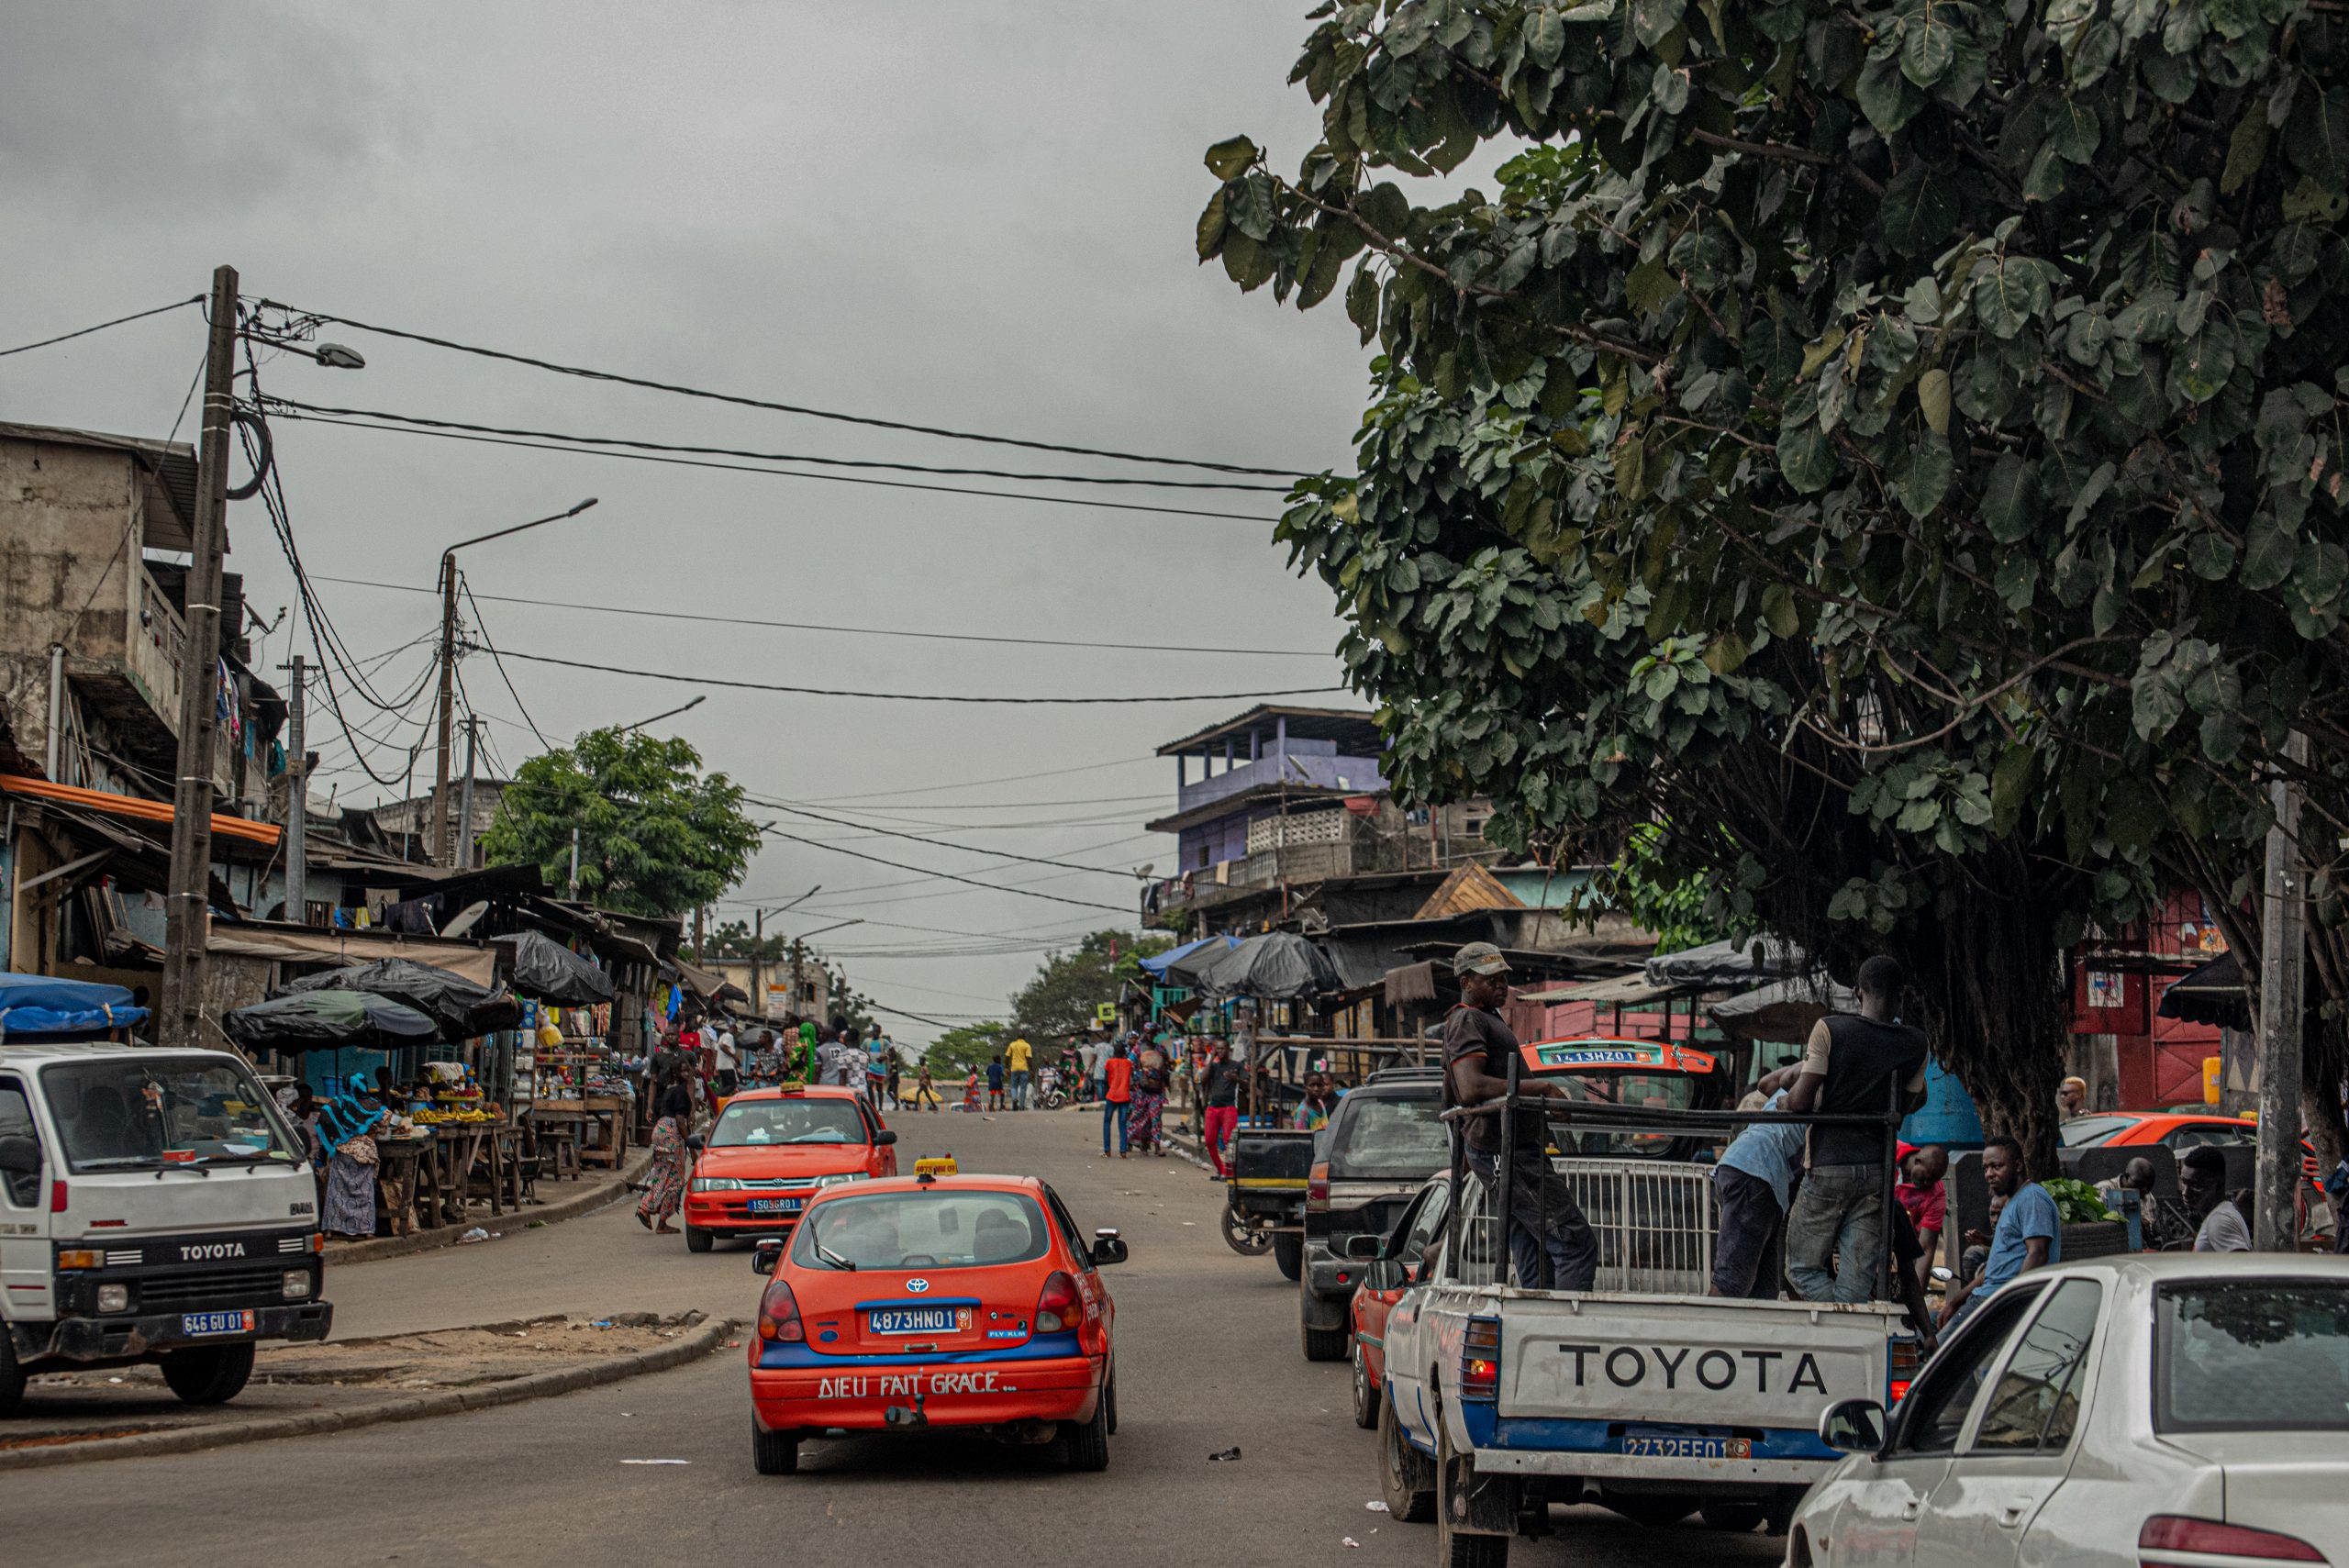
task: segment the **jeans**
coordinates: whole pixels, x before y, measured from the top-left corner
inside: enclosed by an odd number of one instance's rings
[[[1719,1165],[1714,1173],[1720,1227],[1711,1277],[1712,1293],[1718,1296],[1773,1300],[1780,1296],[1781,1238],[1786,1214],[1771,1184],[1739,1168]]]
[[[1587,1291],[1593,1287],[1600,1260],[1598,1240],[1580,1209],[1570,1184],[1538,1150],[1517,1153],[1510,1167],[1508,1244],[1518,1284],[1524,1288]],[[1491,1194],[1497,1183],[1498,1156],[1472,1148],[1467,1151],[1468,1164]]]
[[[1238,1113],[1236,1105],[1205,1106],[1202,1121],[1202,1136],[1216,1174],[1221,1178],[1229,1173],[1223,1151],[1236,1130]]]
[[[1117,1135],[1117,1152],[1124,1154],[1129,1149],[1129,1118],[1130,1108],[1130,1100],[1104,1101],[1103,1139],[1105,1155],[1110,1151],[1110,1133],[1113,1123]]]
[[[1886,1259],[1883,1168],[1873,1162],[1828,1164],[1814,1167],[1806,1177],[1787,1222],[1787,1274],[1803,1300],[1854,1303],[1870,1300],[1876,1292]],[[1826,1267],[1831,1253],[1836,1262],[1831,1275]]]
[[[1009,1106],[1012,1110],[1023,1110],[1031,1106],[1031,1073],[1027,1070],[1014,1070],[1008,1075]]]

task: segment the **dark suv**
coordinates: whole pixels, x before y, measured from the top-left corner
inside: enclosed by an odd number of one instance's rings
[[[1342,1256],[1346,1237],[1362,1233],[1386,1235],[1423,1183],[1444,1167],[1448,1157],[1444,1125],[1440,1121],[1442,1076],[1440,1068],[1396,1068],[1376,1073],[1343,1096],[1332,1115],[1308,1184],[1304,1220],[1304,1256],[1300,1292],[1301,1342],[1307,1360],[1334,1362],[1347,1356],[1348,1305],[1364,1266]]]

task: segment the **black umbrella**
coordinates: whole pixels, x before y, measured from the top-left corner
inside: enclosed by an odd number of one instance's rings
[[[527,929],[494,940],[512,951],[511,984],[517,993],[555,1006],[585,1006],[611,1002],[617,993],[609,975],[539,931]]]
[[[426,1015],[434,1021],[444,1039],[456,1042],[495,1030],[518,1028],[523,1016],[521,1003],[504,988],[488,989],[449,971],[406,958],[390,958],[302,976],[281,988],[279,995],[328,991],[363,992],[389,998]]]
[[[281,995],[223,1014],[220,1025],[233,1041],[247,1049],[267,1048],[289,1053],[353,1046],[386,1050],[436,1040],[441,1030],[432,1018],[407,1006],[368,992],[323,990]]]
[[[2247,1030],[2253,1027],[2243,976],[2237,955],[2231,951],[2183,976],[2166,988],[2157,1010],[2159,1016],[2210,1026]]]

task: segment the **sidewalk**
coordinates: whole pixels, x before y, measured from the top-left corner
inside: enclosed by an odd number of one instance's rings
[[[250,1384],[232,1403],[211,1407],[186,1406],[169,1391],[154,1365],[40,1375],[28,1384],[24,1411],[0,1429],[0,1472],[100,1459],[173,1452],[424,1418],[558,1394],[675,1366],[740,1339],[730,1322],[691,1311],[665,1318],[649,1313],[559,1315],[384,1338],[261,1347]]]
[[[363,1240],[328,1240],[324,1259],[330,1265],[356,1263],[409,1255],[461,1244],[464,1237],[478,1228],[495,1236],[519,1229],[540,1227],[590,1213],[629,1195],[630,1184],[640,1181],[650,1162],[650,1151],[639,1151],[619,1170],[599,1167],[576,1178],[536,1183],[537,1199],[498,1217],[490,1217],[485,1201],[471,1203],[466,1222],[415,1231],[406,1236],[381,1236]]]

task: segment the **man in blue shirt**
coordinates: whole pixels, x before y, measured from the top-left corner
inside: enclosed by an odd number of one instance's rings
[[[2006,1198],[1983,1269],[1973,1280],[1956,1287],[1944,1306],[1941,1318],[1944,1328],[1956,1325],[1974,1306],[2024,1272],[2061,1262],[2061,1225],[2056,1202],[2044,1186],[2028,1179],[2021,1145],[2012,1137],[1998,1136],[1987,1140],[1983,1153],[1983,1174],[1992,1195]]]
[[[1713,1296],[1776,1300],[1780,1295],[1782,1231],[1792,1184],[1801,1164],[1807,1127],[1799,1123],[1758,1123],[1748,1126],[1723,1150],[1714,1173],[1720,1224],[1711,1282]],[[1776,1112],[1786,1108],[1786,1085],[1801,1069],[1796,1062],[1764,1076],[1755,1087],[1767,1097],[1761,1109]]]

